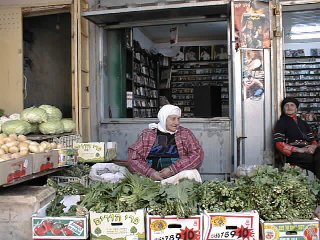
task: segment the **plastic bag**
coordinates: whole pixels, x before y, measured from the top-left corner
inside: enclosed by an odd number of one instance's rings
[[[187,179],[194,180],[201,183],[202,181],[200,174],[196,169],[192,169],[194,170],[186,170],[182,171],[177,174],[173,176],[168,178],[161,181],[161,184],[176,184],[182,179]]]
[[[257,165],[245,165],[243,164],[237,167],[235,175],[238,177],[243,176],[252,176],[255,172],[257,168]]]
[[[89,174],[89,178],[94,181],[108,182],[115,183],[120,181],[123,180],[128,172],[127,168],[120,166],[117,165],[113,163],[97,163],[92,166]]]

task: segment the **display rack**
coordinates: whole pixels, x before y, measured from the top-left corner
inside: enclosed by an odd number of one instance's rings
[[[315,136],[318,137],[318,133],[320,122],[320,57],[302,56],[300,57],[285,57],[285,88],[287,97],[293,97],[297,98],[300,103],[299,109],[299,113],[302,119],[308,122],[313,131]]]
[[[182,110],[182,117],[194,117],[194,109],[195,105],[194,98],[194,91],[195,87],[212,86],[221,86],[221,99],[222,109],[228,108],[229,101],[228,88],[228,65],[227,61],[187,61],[172,61],[172,67],[171,84],[173,104],[179,106]]]
[[[140,48],[139,44],[136,41],[134,45],[133,56],[132,83],[132,99],[133,117],[138,118],[147,118],[156,117],[158,111],[159,105],[158,101],[159,95],[157,85],[157,64],[157,57],[151,54],[145,50]]]

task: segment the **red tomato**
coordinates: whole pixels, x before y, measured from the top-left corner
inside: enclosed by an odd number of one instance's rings
[[[45,228],[47,232],[51,231],[51,230],[53,226],[53,222],[46,220],[44,221],[42,222],[44,223],[42,223]]]
[[[43,225],[39,225],[35,227],[34,232],[35,232],[37,236],[44,236],[46,233],[47,232],[44,226]]]
[[[51,230],[52,234],[59,236],[63,234],[62,230],[61,229],[53,228]]]

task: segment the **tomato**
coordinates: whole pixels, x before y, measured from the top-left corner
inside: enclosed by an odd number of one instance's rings
[[[44,226],[43,225],[39,225],[35,227],[34,232],[35,232],[37,236],[44,236],[46,233],[47,232]]]
[[[61,229],[53,228],[51,230],[52,234],[59,236],[63,234],[62,230]]]
[[[53,226],[53,222],[46,220],[44,221],[42,222],[44,223],[42,223],[45,228],[47,232],[51,231],[51,230]]]

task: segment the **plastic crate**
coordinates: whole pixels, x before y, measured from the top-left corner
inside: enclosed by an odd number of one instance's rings
[[[64,148],[73,148],[73,144],[82,142],[82,139],[80,135],[78,134],[73,134],[71,135],[63,136],[55,138],[53,138],[53,142],[57,143],[58,144],[62,144]]]
[[[89,178],[87,175],[80,178],[78,177],[60,176],[51,176],[50,179],[51,179],[57,183],[58,185],[63,186],[69,183],[74,182],[78,182],[87,187],[89,186]]]

